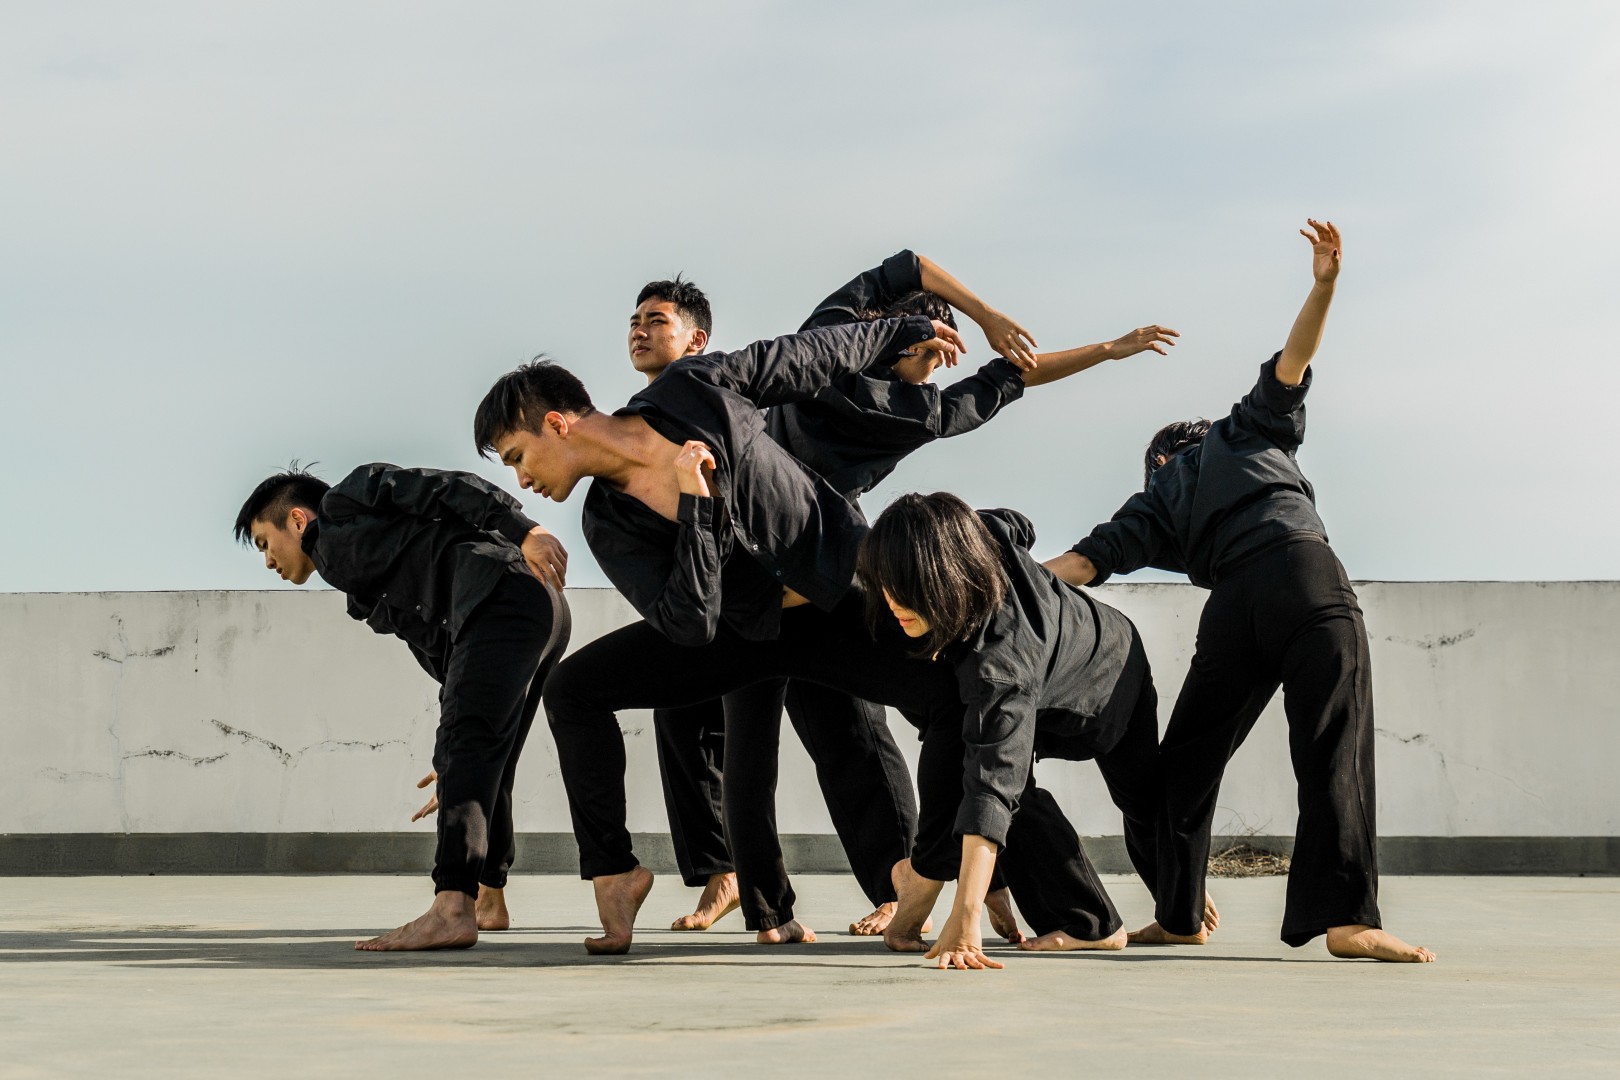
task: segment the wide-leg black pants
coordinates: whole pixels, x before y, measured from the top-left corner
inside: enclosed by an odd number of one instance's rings
[[[909,771],[888,724],[885,708],[830,687],[805,681],[769,680],[711,702],[654,712],[661,777],[677,864],[688,887],[701,887],[711,875],[733,871],[723,823],[723,765],[727,751],[748,764],[746,773],[731,790],[738,813],[772,813],[783,707],[814,765],[820,790],[855,877],[874,906],[895,900],[891,867],[909,853],[916,829],[916,810]]]
[[[829,686],[873,703],[891,705],[934,724],[949,718],[960,728],[960,699],[949,667],[909,657],[898,631],[875,642],[866,631],[859,594],[853,593],[831,613],[804,606],[783,612],[781,635],[774,641],[749,641],[722,627],[712,643],[696,647],[677,646],[643,622],[630,625],[585,646],[558,666],[547,686],[546,707],[558,751],[580,853],[582,877],[622,873],[637,865],[625,823],[624,746],[614,715],[620,709],[682,706],[715,699],[766,680],[789,678]],[[773,814],[760,810],[772,803],[759,792],[775,792],[775,733],[762,736],[739,718],[758,715],[758,697],[748,709],[729,709],[723,796],[728,841],[750,929],[768,929],[791,920],[794,897],[783,873]],[[899,819],[907,798],[900,789],[869,801],[880,834],[897,837],[907,831]],[[816,738],[828,742],[827,759],[835,762],[841,746],[853,754],[857,748],[848,733],[818,730]]]
[[[1166,799],[1165,830],[1159,841],[1170,849],[1156,911],[1160,925],[1174,934],[1195,934],[1203,916],[1205,878],[1214,810],[1224,769],[1279,686],[1283,689],[1299,811],[1281,938],[1299,947],[1336,924],[1378,926],[1372,689],[1367,636],[1353,588],[1332,549],[1321,538],[1303,537],[1253,556],[1217,582],[1202,612],[1195,655],[1161,743]]]
[[[515,855],[512,793],[518,759],[540,702],[546,678],[566,648],[572,624],[564,597],[528,574],[514,573],[501,577],[488,597],[471,613],[451,648],[440,696],[440,718],[432,761],[438,774],[438,839],[433,876],[436,891],[458,890],[476,898],[479,884],[502,888]]]

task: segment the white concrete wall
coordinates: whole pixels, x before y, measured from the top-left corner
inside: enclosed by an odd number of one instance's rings
[[[294,832],[427,830],[407,820],[422,798],[413,783],[427,770],[436,718],[435,687],[400,644],[347,619],[337,593],[312,591],[0,595],[0,755],[8,797],[0,801],[0,832]],[[1377,708],[1380,833],[1417,836],[1609,836],[1620,834],[1620,802],[1609,777],[1620,750],[1620,582],[1592,583],[1369,583],[1359,587],[1372,640]],[[1227,773],[1217,831],[1289,834],[1295,818],[1280,699],[1267,712]],[[1190,656],[1203,591],[1185,585],[1122,585],[1100,592],[1137,621],[1149,646],[1166,718]],[[529,743],[518,787],[520,831],[561,832],[569,828],[553,747],[542,723]],[[1041,765],[1041,781],[1056,792],[1085,834],[1117,834],[1118,821],[1092,765],[1055,762]],[[627,735],[632,830],[666,831],[647,713],[621,717]],[[806,758],[788,730],[783,742],[780,825],[785,832],[831,832]],[[573,590],[574,647],[628,620],[631,610],[610,590]],[[910,727],[891,720],[908,754],[916,748]]]

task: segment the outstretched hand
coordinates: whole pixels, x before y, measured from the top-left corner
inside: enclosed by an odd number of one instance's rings
[[[437,812],[439,807],[436,786],[434,792],[426,804],[412,815],[410,820],[414,822]],[[416,784],[417,789],[421,789],[437,783],[438,775],[436,771],[431,771]]]
[[[1007,359],[1022,371],[1034,370],[1038,362],[1034,349],[1038,347],[1031,334],[1019,324],[997,310],[986,307],[982,317],[976,320],[993,351]]]
[[[1109,352],[1112,358],[1117,359],[1124,358],[1150,349],[1161,355],[1167,354],[1167,345],[1172,347],[1177,343],[1174,339],[1180,336],[1175,330],[1155,324],[1136,329],[1109,342]]]
[[[559,590],[564,588],[568,557],[566,550],[560,541],[546,529],[537,525],[524,538],[521,548],[526,565],[536,577]]]
[[[1313,276],[1316,281],[1325,284],[1333,282],[1338,275],[1342,256],[1342,243],[1339,231],[1332,222],[1320,222],[1313,219],[1306,219],[1313,232],[1301,229],[1299,233],[1313,244]]]
[[[1002,969],[1004,964],[987,956],[983,950],[981,933],[976,913],[971,919],[959,910],[954,909],[934,944],[925,955],[925,959],[936,960],[938,970],[971,970]]]
[[[712,453],[705,443],[695,440],[686,442],[675,458],[673,464],[680,493],[701,497],[709,497],[710,491],[705,472],[705,466],[711,474],[715,467],[715,460]]]

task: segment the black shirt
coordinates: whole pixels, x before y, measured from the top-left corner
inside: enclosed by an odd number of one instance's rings
[[[981,835],[1001,846],[1036,757],[1087,759],[1107,752],[1121,739],[1135,698],[1115,695],[1116,688],[1146,670],[1146,657],[1135,628],[1125,615],[1059,580],[1028,553],[1036,533],[1028,518],[1010,509],[978,512],[999,547],[1008,590],[1000,608],[972,638],[946,647],[941,658],[953,665],[965,707],[963,800],[956,821],[957,835]]]
[[[487,597],[502,574],[527,571],[520,545],[536,523],[524,515],[517,500],[484,478],[468,473],[374,463],[357,468],[326,493],[301,542],[324,581],[348,595],[348,614],[378,632],[403,638],[428,672],[442,681],[450,647],[473,609]]]
[[[697,645],[711,641],[722,621],[745,638],[768,641],[778,636],[783,587],[791,588],[822,609],[831,611],[849,589],[865,521],[845,498],[766,436],[762,408],[808,399],[841,372],[860,370],[934,336],[931,321],[919,316],[826,328],[753,344],[738,352],[702,354],[677,361],[614,415],[641,415],[658,434],[677,444],[699,439],[710,447],[716,461],[709,497],[681,496],[675,523],[599,479],[593,482],[584,501],[584,537],[604,572],[647,622],[677,644]],[[749,557],[731,558],[738,549]]]
[[[906,455],[932,441],[971,432],[1022,395],[1025,386],[1018,368],[998,356],[974,374],[942,388],[931,383],[913,384],[897,376],[889,366],[843,374],[809,400],[772,408],[767,421],[771,437],[852,501],[885,479]],[[800,331],[859,322],[922,287],[918,259],[906,249],[849,282],[820,302]]]
[[[1313,377],[1308,367],[1301,385],[1290,387],[1276,380],[1278,353],[1262,365],[1255,389],[1234,405],[1230,415],[1213,423],[1201,444],[1178,453],[1154,472],[1145,490],[1129,499],[1116,514],[1071,548],[1090,559],[1098,571],[1092,584],[1147,566],[1186,573],[1194,584],[1209,588],[1240,561],[1299,533],[1326,538],[1326,530],[1315,508],[1313,487],[1300,471],[1295,455],[1305,433],[1305,396]]]

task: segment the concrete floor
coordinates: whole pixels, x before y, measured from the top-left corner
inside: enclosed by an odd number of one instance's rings
[[[1406,967],[1331,960],[1319,945],[1292,951],[1275,940],[1283,896],[1280,878],[1214,882],[1224,924],[1210,947],[1041,956],[1000,951],[1004,972],[940,973],[835,930],[866,909],[847,878],[801,876],[799,914],[825,936],[815,946],[756,948],[735,914],[706,935],[642,931],[630,957],[589,959],[578,942],[592,928],[588,886],[564,877],[516,877],[509,892],[518,931],[489,935],[470,952],[402,955],[355,954],[349,943],[419,913],[431,896],[425,879],[396,877],[0,878],[0,1075],[59,1076],[562,1075],[585,1069],[628,1075],[928,1075],[1269,1076],[1306,1070],[1311,1076],[1620,1074],[1620,941],[1601,930],[1620,908],[1620,878],[1386,878],[1382,900],[1390,929],[1439,953],[1438,964]],[[673,878],[661,878],[642,914],[644,927],[665,925],[696,898]],[[1132,926],[1149,917],[1148,897],[1132,878],[1110,880],[1118,905]]]

